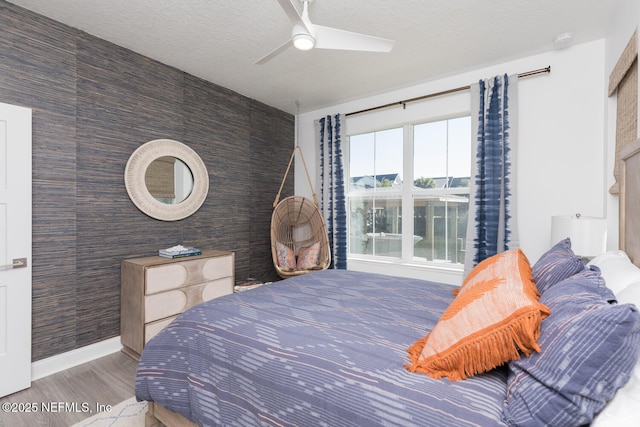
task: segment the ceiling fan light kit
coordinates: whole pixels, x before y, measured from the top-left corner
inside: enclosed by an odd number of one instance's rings
[[[307,34],[297,34],[292,37],[294,47],[299,50],[306,51],[310,50],[314,47],[315,43],[314,39],[311,35]]]
[[[256,62],[258,65],[263,64],[284,51],[291,45],[300,50],[310,50],[314,48],[325,49],[379,52],[388,52],[392,49],[394,42],[390,40],[358,33],[313,24],[310,20],[308,14],[308,7],[311,0],[277,0],[291,22],[292,26],[292,36],[289,40]],[[300,1],[303,5],[302,13],[298,12],[295,1]]]

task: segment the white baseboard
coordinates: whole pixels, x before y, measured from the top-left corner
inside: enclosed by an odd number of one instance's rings
[[[32,381],[36,380],[93,360],[120,351],[122,347],[119,336],[93,344],[31,363]]]

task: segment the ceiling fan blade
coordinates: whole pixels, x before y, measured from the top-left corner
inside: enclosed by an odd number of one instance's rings
[[[300,2],[297,0],[278,0],[278,2],[286,14],[293,25],[301,25],[306,28],[306,24],[303,22],[302,15],[298,11],[293,2]]]
[[[257,61],[254,65],[261,65],[267,62],[284,51],[291,46],[292,46],[292,41],[291,39],[286,42],[268,54]]]
[[[322,26],[313,24],[313,30],[316,40],[315,47],[322,49],[350,50],[357,51],[384,52],[389,52],[393,48],[394,42],[393,40],[357,33],[329,27]]]

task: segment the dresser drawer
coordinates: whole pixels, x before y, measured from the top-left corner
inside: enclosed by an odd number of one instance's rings
[[[182,290],[171,290],[160,293],[147,296],[146,295],[144,304],[145,308],[144,313],[145,316],[144,323],[153,322],[170,316],[174,316],[184,311],[188,306],[188,295]]]
[[[170,264],[151,266],[146,268],[146,275],[145,282],[146,286],[145,293],[147,295],[196,284],[233,276],[233,255],[225,256],[187,260]]]
[[[145,294],[153,294],[180,287],[187,283],[188,271],[185,264],[179,264],[170,264],[150,267],[146,268],[146,273],[145,283],[146,285]]]
[[[155,321],[170,316],[179,314],[189,308],[209,300],[232,293],[233,291],[233,277],[226,277],[224,278],[190,286],[145,296],[145,323]]]
[[[207,282],[202,290],[201,296],[203,301],[208,301],[215,298],[233,293],[233,285],[234,287],[233,277],[226,277],[224,278],[208,282]]]
[[[224,257],[219,257],[206,259],[202,267],[203,280],[209,281],[232,276],[234,268],[234,261],[233,256],[226,256]]]
[[[144,324],[144,345],[154,336],[171,323],[177,316],[172,316],[172,317],[164,319],[155,322]]]

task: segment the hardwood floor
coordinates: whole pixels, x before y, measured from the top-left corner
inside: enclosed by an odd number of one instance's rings
[[[0,406],[0,427],[36,427],[41,426],[68,427],[100,411],[98,405],[114,405],[133,396],[137,362],[122,352],[118,352],[38,380],[33,382],[31,388],[21,391],[0,399],[0,405],[9,403],[23,406],[27,405],[37,409],[35,413],[22,412],[18,413],[4,411],[4,406]]]

